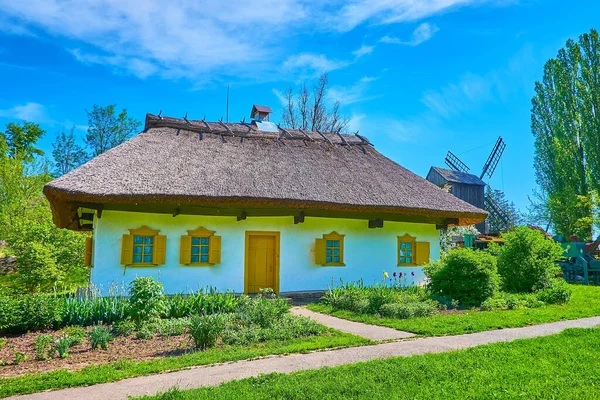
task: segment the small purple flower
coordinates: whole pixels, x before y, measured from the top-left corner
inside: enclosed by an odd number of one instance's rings
[[[411,271],[411,275],[414,276],[415,276],[414,270],[412,273]]]
[[[396,277],[397,275],[396,271],[395,273],[394,271],[393,276]]]
[[[400,279],[402,277],[403,275],[403,274],[401,271],[399,274]]]

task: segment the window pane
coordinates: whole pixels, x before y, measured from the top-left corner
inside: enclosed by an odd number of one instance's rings
[[[401,257],[405,256],[406,251],[404,250],[400,250],[400,255]]]
[[[331,247],[340,247],[340,241],[338,240],[333,240],[332,243],[333,241],[333,246]]]
[[[153,248],[153,246],[144,246],[144,253],[145,255],[152,254]]]
[[[331,248],[327,248],[326,250],[326,254],[327,256],[331,256],[332,254],[332,250]]]
[[[152,263],[152,256],[150,255],[144,255],[144,263]]]
[[[334,256],[333,259],[335,263],[339,263],[340,261],[340,259],[339,254],[338,256]]]
[[[207,237],[202,237],[201,240],[201,244],[206,245],[210,244],[209,243],[209,238]]]
[[[339,255],[340,254],[340,250],[339,248],[335,248],[333,251],[334,256],[335,255]]]
[[[333,242],[335,241],[331,240],[327,240],[326,243],[326,247],[333,247]]]
[[[191,249],[191,253],[194,254],[199,254],[200,250],[199,246],[193,246]]]
[[[412,248],[412,243],[406,243],[406,248],[410,248],[408,249]]]
[[[198,255],[195,255],[191,256],[191,262],[194,263],[198,263],[199,261],[199,257]]]
[[[412,257],[412,250],[407,250],[406,253],[406,255]]]
[[[192,237],[191,241],[192,245],[199,245],[200,243],[200,238],[198,237]]]
[[[133,261],[134,263],[138,263],[142,262],[142,256],[140,255],[134,255],[133,257]]]
[[[400,259],[400,263],[406,263],[406,258],[405,257],[401,257]]]
[[[142,252],[142,246],[134,246],[134,254],[141,254]]]
[[[143,238],[140,236],[134,236],[134,244],[142,244],[143,242]]]
[[[201,254],[208,254],[209,250],[209,247],[207,246],[201,246]]]
[[[153,237],[151,236],[144,236],[144,244],[153,244]]]
[[[201,262],[208,262],[208,255],[202,255],[201,258]]]
[[[408,264],[412,263],[412,257],[407,257],[407,263],[410,263]]]
[[[326,263],[331,263],[332,261],[332,256],[328,255],[327,257],[326,255]]]

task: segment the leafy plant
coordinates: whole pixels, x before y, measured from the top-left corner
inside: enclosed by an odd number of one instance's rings
[[[141,326],[140,326],[136,332],[136,338],[141,340],[145,340],[150,339],[155,336],[155,328],[156,327],[151,324],[145,324]]]
[[[163,289],[163,285],[156,281],[151,277],[136,277],[131,283],[129,287],[129,292],[130,296],[129,300],[131,316],[138,323],[153,321],[158,319],[166,312],[166,301]]]
[[[289,305],[286,299],[278,298],[265,298],[260,294],[255,297],[251,298],[244,296],[239,299],[239,305],[236,311],[237,315],[244,321],[249,324],[256,324],[264,328],[270,325],[289,310]]]
[[[0,350],[4,349],[7,345],[9,343],[9,339],[5,338],[0,338]]]
[[[223,332],[225,327],[225,314],[211,314],[209,315],[199,315],[191,318],[189,328],[191,337],[195,345],[195,347],[203,350],[214,345]]]
[[[554,279],[561,274],[561,268],[554,262],[562,256],[563,252],[561,245],[552,240],[548,239],[539,231],[524,227],[517,227],[513,231],[503,234],[504,246],[493,246],[491,250],[498,253],[498,271],[503,280],[503,286],[506,291],[513,292],[531,292],[550,287]]]
[[[90,338],[92,350],[93,350],[100,346],[104,350],[108,349],[108,341],[112,340],[112,336],[108,328],[103,326],[99,325],[94,327],[90,333]]]
[[[64,334],[60,336],[54,341],[54,348],[56,352],[58,352],[59,357],[64,359],[68,357],[68,349],[74,345],[73,340],[72,338],[65,334]]]
[[[49,359],[51,355],[49,351],[52,343],[53,339],[52,335],[48,334],[41,334],[35,337],[35,349],[36,357],[35,355],[36,360],[45,360]]]
[[[27,354],[23,352],[17,351],[15,351],[14,354],[14,358],[13,363],[14,365],[18,365],[27,360],[28,358]]]
[[[66,335],[71,338],[72,344],[72,346],[82,344],[83,340],[87,335],[86,331],[84,328],[77,326],[67,326],[61,330],[61,333]]]
[[[543,289],[536,293],[538,299],[543,302],[549,304],[565,304],[569,302],[572,295],[572,291],[564,280],[565,279],[555,279],[550,286]]]
[[[117,323],[113,326],[113,329],[116,336],[129,336],[134,334],[136,330],[136,326],[133,320],[125,320]]]
[[[161,320],[158,324],[158,331],[159,335],[164,336],[174,336],[183,335],[186,331],[190,321],[189,318],[175,318],[171,319],[165,319]]]
[[[430,281],[428,287],[434,295],[448,296],[466,306],[479,306],[487,299],[494,296],[499,288],[500,280],[497,270],[495,257],[486,252],[468,249],[452,249],[441,260],[431,262],[423,268]]]

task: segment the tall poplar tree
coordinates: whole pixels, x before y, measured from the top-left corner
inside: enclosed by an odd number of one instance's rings
[[[535,138],[535,159],[536,179],[546,200],[545,206],[555,231],[565,236],[575,234],[584,239],[590,239],[596,217],[595,213],[600,183],[600,90],[600,45],[597,31],[593,30],[589,33],[582,35],[577,42],[569,40],[556,57],[545,64],[542,82],[536,82],[535,87],[536,94],[532,100],[532,131]]]

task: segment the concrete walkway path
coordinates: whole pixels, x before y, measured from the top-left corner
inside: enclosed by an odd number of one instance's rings
[[[347,320],[312,311],[304,307],[294,307],[290,310],[293,314],[308,317],[325,326],[344,332],[352,334],[376,341],[393,340],[403,339],[415,336],[413,333],[396,330],[392,328],[366,324]]]
[[[278,356],[189,369],[181,371],[128,379],[116,382],[85,387],[33,394],[14,398],[15,399],[52,400],[83,399],[88,400],[125,399],[129,396],[148,395],[166,391],[175,386],[184,389],[215,385],[231,380],[246,378],[272,372],[287,373],[324,367],[331,367],[376,359],[407,356],[428,353],[436,353],[467,348],[479,345],[556,334],[568,328],[588,328],[600,325],[600,316],[575,320],[563,321],[520,328],[514,328],[453,336],[423,338],[358,347],[283,356]]]

